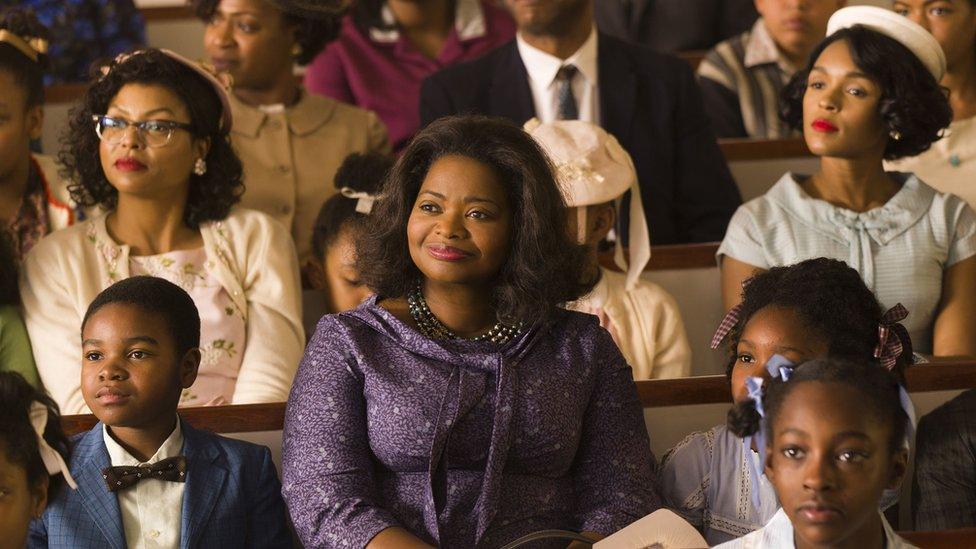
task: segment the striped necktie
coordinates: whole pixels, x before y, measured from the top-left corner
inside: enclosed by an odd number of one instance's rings
[[[579,70],[573,65],[565,65],[558,70],[556,78],[559,84],[558,93],[558,109],[557,118],[560,120],[575,120],[579,118],[577,102],[572,89],[572,81]]]

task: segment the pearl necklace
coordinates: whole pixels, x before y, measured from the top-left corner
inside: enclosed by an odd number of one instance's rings
[[[410,315],[416,323],[420,331],[424,336],[434,339],[467,339],[471,341],[489,341],[493,343],[502,344],[506,343],[521,331],[522,324],[514,325],[505,324],[499,321],[486,333],[474,338],[460,338],[437,318],[430,309],[418,285],[407,297]]]

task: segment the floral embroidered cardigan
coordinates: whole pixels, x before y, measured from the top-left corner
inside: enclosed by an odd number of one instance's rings
[[[301,322],[300,282],[295,249],[287,229],[264,214],[244,209],[235,209],[222,221],[203,223],[200,229],[208,259],[215,262],[214,274],[230,295],[234,306],[246,322],[247,341],[232,403],[281,402],[287,397],[304,346],[304,333]],[[106,232],[104,214],[44,237],[28,254],[21,269],[20,288],[26,322],[39,374],[45,387],[65,414],[88,413],[80,388],[81,347],[80,324],[88,305],[102,289],[129,276],[129,247],[117,244]]]

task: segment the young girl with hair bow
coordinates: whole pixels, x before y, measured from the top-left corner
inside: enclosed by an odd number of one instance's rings
[[[761,527],[778,511],[779,503],[771,483],[762,473],[761,444],[751,438],[758,431],[759,415],[750,397],[749,378],[772,379],[786,364],[798,364],[811,359],[833,357],[883,366],[901,380],[904,367],[912,361],[911,339],[899,323],[908,313],[900,304],[886,313],[856,271],[837,259],[816,258],[786,267],[776,267],[753,277],[743,288],[742,302],[726,315],[712,341],[713,349],[726,341],[730,352],[726,370],[735,406],[729,413],[728,424],[690,435],[665,455],[662,464],[662,490],[668,505],[701,530],[711,545],[737,538]],[[892,503],[897,494],[889,494]]]

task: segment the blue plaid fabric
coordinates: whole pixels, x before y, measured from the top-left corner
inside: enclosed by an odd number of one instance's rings
[[[187,476],[181,513],[181,548],[225,547],[292,547],[292,539],[288,529],[286,509],[280,494],[280,484],[269,450],[265,447],[216,435],[195,429],[183,422],[184,445],[183,454],[187,460]],[[101,475],[101,468],[111,465],[102,435],[102,426],[100,422],[90,431],[73,437],[70,469],[79,486],[77,491],[64,487],[50,503],[42,518],[32,522],[28,548],[102,548],[125,549],[125,538],[117,496],[107,490]]]
[[[33,10],[39,21],[49,29],[50,35],[49,55],[51,66],[44,84],[80,82],[88,82],[91,62],[112,57],[145,44],[145,24],[141,13],[131,0],[0,0],[0,6],[14,5]]]
[[[912,507],[915,530],[937,530],[976,527],[976,389],[970,389],[942,405],[921,419],[917,427],[915,470],[912,495]]]

